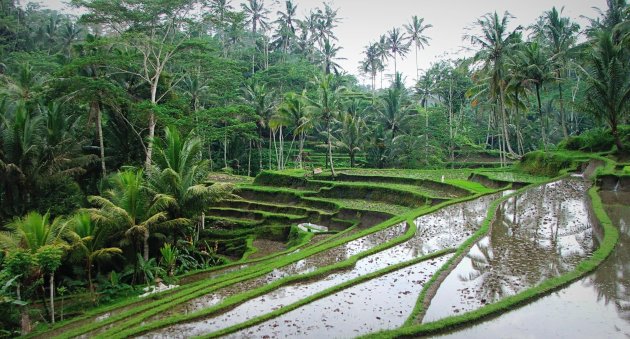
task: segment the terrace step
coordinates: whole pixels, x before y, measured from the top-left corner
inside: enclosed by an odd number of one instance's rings
[[[317,216],[321,214],[330,214],[332,213],[322,209],[318,209],[296,205],[290,205],[267,203],[242,199],[228,199],[220,202],[219,205],[221,207],[236,208],[250,210],[255,210],[276,213],[281,213],[305,216]]]
[[[209,213],[223,217],[226,217],[258,221],[265,221],[281,223],[292,223],[306,220],[308,217],[304,215],[284,214],[267,212],[265,211],[223,207],[216,207],[209,209]]]

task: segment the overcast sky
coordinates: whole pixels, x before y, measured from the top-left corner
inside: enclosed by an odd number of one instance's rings
[[[606,8],[606,0],[391,0],[334,0],[326,1],[339,10],[338,14],[342,21],[335,31],[339,39],[337,44],[343,48],[340,52],[340,56],[346,59],[339,62],[347,72],[357,75],[362,82],[368,83],[370,81],[358,72],[359,62],[363,57],[362,52],[367,44],[377,40],[383,34],[395,27],[400,27],[409,22],[413,15],[425,18],[425,23],[434,25],[425,32],[431,38],[429,46],[419,52],[419,69],[425,70],[434,62],[445,56],[455,58],[461,55],[470,55],[471,51],[466,51],[467,43],[461,40],[464,33],[477,19],[486,13],[496,11],[500,14],[507,10],[514,16],[509,25],[510,31],[519,25],[527,26],[531,24],[545,11],[555,6],[559,8],[564,7],[563,16],[569,16],[584,27],[586,22],[581,16],[596,17],[597,13],[592,7]],[[407,79],[408,84],[416,78],[414,50],[403,60],[398,60],[398,69]],[[303,17],[313,8],[322,5],[322,0],[293,0],[298,6],[299,18]],[[43,5],[58,9],[64,8],[61,0],[40,0]],[[284,8],[284,1],[274,0],[265,0],[265,4],[273,6],[272,12],[275,19],[275,12],[281,7],[275,3],[281,2]],[[386,72],[393,73],[393,65]],[[233,0],[234,5],[241,2]]]

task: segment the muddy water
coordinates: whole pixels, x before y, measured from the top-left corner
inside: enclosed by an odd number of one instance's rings
[[[258,250],[250,256],[249,259],[253,259],[262,258],[272,254],[280,252],[286,249],[286,246],[284,242],[272,240],[264,239],[255,239],[253,242],[253,246]]]
[[[307,258],[274,270],[267,274],[257,278],[240,282],[221,289],[207,295],[187,301],[165,312],[161,313],[149,318],[146,322],[150,322],[177,314],[189,314],[218,304],[227,298],[236,294],[260,287],[282,278],[294,275],[304,274],[315,270],[347,259],[352,256],[389,241],[405,233],[407,226],[404,222],[368,235],[314,255]],[[165,330],[169,331],[184,325],[175,325]],[[233,312],[218,316],[231,318]],[[296,295],[299,299],[305,296]],[[269,307],[265,310],[269,311]]]
[[[606,211],[614,225],[618,227],[620,234],[619,242],[609,257],[590,275],[553,294],[544,297],[530,304],[474,326],[444,336],[454,338],[524,337],[607,338],[630,338],[630,192],[600,192]]]
[[[579,262],[590,255],[594,249],[593,230],[586,192],[588,184],[579,178],[571,178],[536,187],[509,199],[500,205],[488,236],[484,237],[473,246],[469,252],[441,284],[426,313],[423,322],[428,322],[476,309],[488,303],[492,303],[537,284],[544,280],[573,270]]]
[[[343,290],[256,326],[241,331],[233,334],[231,338],[256,337],[305,337],[309,338],[340,337],[352,337],[384,329],[394,328],[401,325],[414,307],[416,299],[424,284],[451,255],[450,254],[407,267]]]

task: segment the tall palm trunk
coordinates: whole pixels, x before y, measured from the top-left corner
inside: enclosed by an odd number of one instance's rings
[[[55,322],[55,317],[54,298],[54,272],[51,272],[50,275],[49,279],[50,299],[51,317],[51,321],[53,325]]]
[[[299,152],[298,156],[300,169],[302,169],[304,168],[303,159],[303,153],[304,137],[304,131],[300,132],[299,151]]]
[[[536,83],[535,87],[536,91],[537,101],[540,119],[541,125],[541,138],[543,145],[544,149],[547,150],[547,146],[545,128],[543,113],[541,104],[540,91],[540,85]]]
[[[148,261],[149,259],[149,246],[148,242],[149,236],[149,232],[147,228],[144,232],[143,237],[143,256],[145,261]]]
[[[501,85],[500,90],[500,105],[502,125],[503,134],[505,141],[505,145],[507,150],[511,155],[515,155],[515,153],[512,148],[511,145],[509,135],[509,131],[507,125],[508,119],[505,110],[505,100],[504,89]]]
[[[92,111],[92,115],[96,117],[97,133],[97,137],[99,141],[99,147],[101,164],[102,176],[104,179],[106,176],[106,168],[104,152],[104,141],[102,125],[102,112],[99,103],[96,99],[90,102],[90,107]]]
[[[327,136],[328,154],[328,158],[330,163],[331,173],[331,174],[333,178],[336,176],[335,173],[333,160],[332,155],[332,144],[331,140],[330,121],[330,116],[326,121]]]
[[[153,140],[155,136],[155,131],[156,123],[155,114],[152,109],[149,115],[149,131],[147,149],[146,157],[145,162],[145,168],[149,170],[152,160]],[[151,85],[151,102],[154,106],[157,102],[157,88],[159,80],[159,76]]]
[[[560,81],[559,79],[558,84],[559,99],[560,107],[560,114],[561,126],[563,134],[564,139],[568,138],[568,132],[567,128],[566,123],[564,108],[564,103],[562,89],[562,85]],[[560,77],[560,71],[558,71],[558,77]]]

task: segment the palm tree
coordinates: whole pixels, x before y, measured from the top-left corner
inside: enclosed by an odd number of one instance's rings
[[[330,74],[332,70],[337,76],[339,74],[339,70],[341,67],[335,60],[345,59],[337,57],[337,53],[343,48],[338,46],[333,43],[331,43],[329,39],[325,38],[322,50],[323,63],[322,65],[324,74]]]
[[[393,87],[388,89],[383,98],[381,110],[377,110],[378,118],[383,126],[390,132],[391,140],[395,139],[397,133],[403,128],[410,117],[408,109],[407,100],[406,89],[397,87]]]
[[[378,42],[377,43],[377,49],[378,53],[377,54],[379,57],[383,66],[381,70],[380,88],[382,89],[383,87],[383,73],[385,69],[384,67],[386,63],[390,56],[388,48],[388,40],[387,36],[383,34],[379,38]]]
[[[345,91],[344,87],[335,84],[335,79],[332,74],[328,74],[315,78],[314,83],[317,87],[318,97],[316,100],[309,100],[310,104],[309,109],[313,116],[320,118],[324,125],[326,133],[327,142],[328,160],[330,164],[331,173],[334,178],[335,174],[334,165],[332,155],[332,143],[331,126],[334,119],[340,109],[341,101],[341,94]]]
[[[12,252],[20,250],[30,252],[35,258],[42,271],[49,274],[51,318],[54,324],[54,273],[61,263],[61,257],[63,252],[67,246],[66,236],[68,231],[68,222],[64,219],[59,217],[50,222],[50,213],[42,214],[35,212],[31,212],[22,218],[16,218],[6,226],[7,231],[0,234],[0,245],[5,251]]]
[[[562,130],[564,138],[568,138],[568,130],[566,125],[566,121],[564,109],[564,103],[562,89],[562,82],[567,65],[568,54],[571,48],[575,43],[580,27],[579,25],[570,21],[570,18],[560,16],[563,10],[563,7],[559,13],[555,7],[545,13],[546,22],[545,22],[543,34],[549,42],[552,48],[552,59],[554,62],[554,66],[557,79],[558,91],[560,107],[560,117]]]
[[[94,223],[88,212],[79,212],[70,221],[70,236],[73,252],[81,258],[85,260],[85,266],[88,278],[89,289],[94,303],[95,299],[95,291],[93,282],[92,271],[94,263],[108,261],[114,256],[122,254],[122,250],[117,247],[104,247],[110,235],[109,230],[106,225]]]
[[[410,44],[407,40],[407,38],[403,32],[402,34],[399,28],[394,28],[388,32],[387,41],[387,48],[390,56],[394,57],[394,74],[397,74],[397,56],[404,58],[409,51]]]
[[[361,71],[365,73],[370,75],[371,79],[371,83],[373,98],[375,93],[375,87],[376,75],[378,72],[383,70],[384,66],[380,57],[378,49],[378,44],[372,42],[364,51],[365,58],[361,64]]]
[[[584,110],[599,118],[604,119],[611,129],[619,153],[625,152],[617,127],[621,120],[630,113],[630,75],[629,77],[630,64],[626,46],[621,43],[614,43],[612,31],[602,30],[593,42],[592,52],[588,54],[588,68],[583,71],[587,78],[587,87],[583,105]]]
[[[241,4],[243,11],[246,15],[247,19],[246,24],[251,23],[252,27],[252,34],[256,35],[259,26],[265,30],[269,28],[268,22],[268,18],[269,10],[265,8],[264,0],[249,0],[245,3]]]
[[[507,150],[510,154],[515,155],[510,142],[508,127],[508,117],[506,113],[505,98],[506,77],[505,64],[506,55],[514,42],[518,37],[517,31],[509,33],[506,28],[511,15],[506,11],[500,19],[496,11],[494,13],[486,13],[483,17],[477,20],[476,24],[482,31],[481,35],[467,35],[464,37],[468,39],[474,47],[479,45],[480,49],[475,55],[475,60],[483,62],[483,70],[488,73],[489,87],[489,94],[491,98],[498,103],[500,120],[503,137]]]
[[[201,158],[203,144],[200,138],[192,135],[184,139],[175,127],[166,127],[164,140],[156,141],[156,155],[153,166],[148,174],[147,182],[152,192],[157,193],[156,198],[164,197],[167,201],[172,199],[167,209],[169,213],[169,220],[162,223],[161,227],[166,227],[174,230],[192,225],[202,216],[202,212],[212,203],[224,197],[230,190],[231,186],[220,184],[209,186],[202,184],[208,173],[208,161]]]
[[[263,170],[262,157],[262,151],[263,129],[269,128],[269,169],[271,169],[271,128],[269,127],[269,123],[274,105],[274,96],[273,92],[267,89],[266,84],[261,84],[254,82],[247,82],[243,90],[243,100],[254,109],[254,111],[258,118],[257,124],[259,139],[257,144],[259,153],[259,162],[260,160],[259,168]]]
[[[252,24],[252,44],[255,48],[257,46],[258,30],[259,26],[264,31],[268,30],[269,26],[268,21],[268,16],[267,16],[270,12],[264,5],[264,0],[249,0],[245,3],[242,3],[241,6],[245,15],[247,19],[245,24]],[[256,55],[256,51],[252,51],[252,74],[255,73]]]
[[[429,28],[434,27],[430,24],[424,24],[424,18],[419,18],[414,15],[411,22],[405,25],[410,41],[414,43],[415,49],[416,72],[417,74],[416,81],[420,80],[418,61],[418,50],[423,48],[429,44],[429,37],[424,34],[424,31]]]
[[[436,89],[436,80],[434,75],[431,70],[427,70],[420,78],[416,85],[416,92],[420,98],[420,105],[424,108],[425,120],[425,161],[428,165],[429,145],[429,113],[427,109],[428,101],[433,96]]]
[[[285,95],[284,102],[279,106],[277,114],[283,116],[285,121],[289,121],[289,125],[293,126],[292,135],[293,135],[292,146],[297,135],[298,137],[299,149],[297,159],[300,169],[303,169],[303,160],[304,156],[303,152],[304,142],[306,137],[306,133],[313,127],[313,120],[307,107],[308,103],[304,93],[300,95],[294,92],[290,92]]]
[[[284,54],[288,52],[289,47],[291,44],[291,40],[296,34],[296,25],[298,20],[296,19],[297,7],[292,0],[287,0],[285,3],[286,11],[277,11],[278,19],[275,21],[278,25],[278,32],[277,36],[283,38],[280,45]]]
[[[160,194],[153,197],[145,185],[142,170],[130,169],[116,173],[111,180],[112,188],[104,192],[102,196],[88,196],[88,201],[96,207],[88,210],[92,219],[98,223],[102,223],[115,230],[119,234],[124,235],[125,240],[121,243],[141,244],[144,261],[149,259],[149,237],[152,230],[162,225],[168,219],[166,209],[175,203],[175,199],[165,194]]]
[[[356,153],[361,151],[366,140],[368,128],[366,122],[359,114],[359,101],[355,99],[347,103],[346,109],[339,118],[341,124],[340,129],[336,131],[335,144],[336,147],[346,151],[350,158],[350,167],[355,167],[355,163]]]
[[[526,44],[524,48],[519,51],[517,55],[517,61],[524,70],[525,81],[529,84],[533,84],[536,94],[537,103],[541,128],[541,140],[545,148],[547,143],[546,141],[545,122],[541,102],[540,92],[545,82],[546,82],[552,79],[549,60],[543,48],[541,48],[538,42],[534,41]]]

